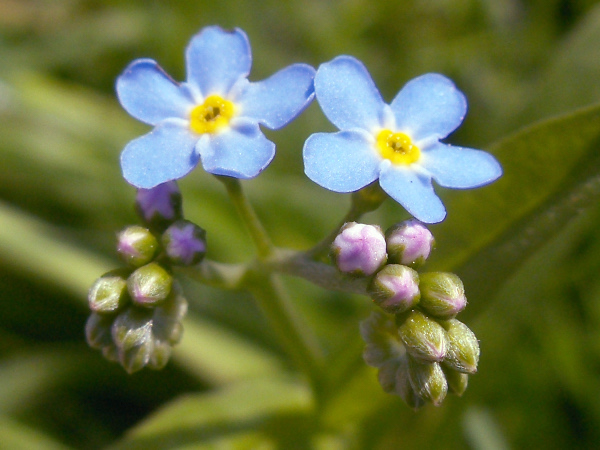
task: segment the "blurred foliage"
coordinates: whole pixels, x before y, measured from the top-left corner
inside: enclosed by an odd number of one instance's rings
[[[600,249],[598,197],[600,118],[600,98],[600,5],[594,0],[265,0],[197,1],[173,0],[0,0],[0,443],[1,448],[177,448],[202,443],[201,448],[444,448],[593,448],[600,440]],[[166,370],[129,375],[85,345],[83,329],[87,314],[86,291],[96,277],[117,265],[114,254],[115,232],[136,220],[132,206],[134,190],[121,179],[118,158],[124,144],[147,129],[121,111],[113,92],[114,79],[133,58],[152,57],[179,80],[184,76],[183,50],[191,35],[207,24],[242,27],[250,36],[254,57],[252,79],[259,80],[295,61],[318,65],[341,53],[362,59],[388,101],[408,79],[425,72],[440,72],[452,77],[469,99],[470,110],[464,125],[450,140],[453,144],[490,149],[504,165],[506,175],[500,182],[473,192],[442,192],[449,211],[449,220],[432,228],[439,244],[431,267],[457,270],[464,278],[470,303],[467,323],[482,341],[480,369],[463,398],[449,398],[443,406],[414,412],[378,387],[374,370],[362,364],[358,324],[371,310],[369,299],[324,291],[298,279],[286,279],[295,304],[316,331],[327,354],[330,389],[325,405],[316,405],[249,295],[214,290],[182,279],[191,308],[183,340]],[[347,197],[322,190],[302,176],[301,143],[311,132],[331,129],[316,104],[283,131],[267,134],[279,145],[275,161],[262,176],[244,185],[276,244],[303,250],[328,233],[346,211]],[[253,255],[252,246],[220,184],[199,169],[181,183],[187,216],[208,230],[209,258],[229,262],[244,261]],[[388,202],[365,220],[386,227],[405,217],[399,205]]]

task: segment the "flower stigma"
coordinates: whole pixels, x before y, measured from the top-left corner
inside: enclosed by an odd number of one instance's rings
[[[382,157],[389,160],[394,164],[399,165],[409,165],[419,160],[420,156],[420,151],[418,147],[413,144],[409,136],[401,132],[393,132],[390,130],[385,129],[378,134],[376,139],[377,143],[377,147]]]
[[[204,103],[195,107],[191,112],[190,117],[190,128],[196,133],[200,134],[209,133],[213,133],[226,126],[234,114],[234,107],[233,103],[217,95],[211,95],[205,99]]]

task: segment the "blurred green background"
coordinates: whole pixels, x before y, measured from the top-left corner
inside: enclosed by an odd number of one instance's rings
[[[529,156],[527,146],[490,145],[528,124],[600,101],[600,4],[591,0],[290,0],[176,1],[140,0],[0,0],[0,448],[210,448],[437,449],[596,448],[600,443],[600,210],[590,201],[544,232],[543,216],[591,165],[572,150],[580,136],[595,142],[585,155],[595,153],[600,132],[597,109],[571,120],[576,124],[553,134],[555,160]],[[408,79],[426,72],[440,72],[452,78],[469,99],[469,113],[462,127],[448,140],[454,144],[495,150],[507,173],[503,181],[475,192],[443,192],[450,219],[433,227],[438,247],[430,267],[458,271],[464,278],[470,305],[462,318],[480,338],[482,353],[479,369],[463,398],[449,397],[441,407],[412,412],[399,398],[382,393],[374,370],[362,364],[358,324],[372,309],[367,298],[323,291],[301,280],[285,279],[296,305],[320,337],[335,386],[322,410],[316,411],[306,388],[249,295],[214,290],[182,278],[190,305],[184,338],[166,369],[130,375],[86,346],[83,330],[87,315],[86,290],[100,274],[119,265],[114,252],[115,232],[136,221],[133,206],[134,190],[121,179],[118,155],[129,140],[149,130],[122,111],[114,95],[114,78],[135,58],[152,57],[176,79],[184,79],[183,51],[192,34],[212,23],[246,30],[255,56],[251,80],[260,80],[292,62],[305,62],[316,66],[340,54],[352,54],[364,62],[388,102]],[[309,248],[337,224],[349,203],[347,196],[326,192],[302,175],[302,143],[311,132],[333,130],[315,103],[300,118],[278,133],[266,132],[278,145],[278,155],[263,176],[243,184],[276,244],[297,249]],[[209,258],[229,262],[242,262],[253,256],[252,246],[220,184],[199,168],[180,183],[187,217],[208,230]],[[406,217],[399,205],[388,202],[364,221],[386,227]],[[523,250],[491,258],[484,250],[518,235],[525,232]],[[504,203],[484,204],[485,199],[500,197]],[[587,135],[576,128],[587,119]]]

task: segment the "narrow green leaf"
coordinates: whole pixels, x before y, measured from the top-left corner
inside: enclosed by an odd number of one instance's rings
[[[16,450],[28,450],[32,449],[41,450],[66,450],[70,448],[56,441],[39,430],[31,428],[8,417],[0,416],[0,436],[2,436],[2,444],[0,444],[1,448]]]
[[[503,164],[504,176],[490,187],[455,194],[446,202],[450,217],[436,232],[436,239],[444,254],[433,263],[433,267],[458,270],[468,288],[469,297],[478,298],[490,294],[525,258],[555,235],[575,216],[600,198],[600,161],[595,155],[600,145],[600,105],[595,105],[567,115],[558,117],[532,125],[492,146],[491,150]]]
[[[236,437],[242,432],[255,432],[269,425],[270,419],[294,416],[304,416],[310,414],[313,408],[312,397],[306,386],[295,382],[272,377],[268,379],[258,379],[238,383],[219,390],[207,393],[187,395],[170,403],[136,427],[115,447],[116,449],[181,448],[191,444],[197,445],[232,435]]]

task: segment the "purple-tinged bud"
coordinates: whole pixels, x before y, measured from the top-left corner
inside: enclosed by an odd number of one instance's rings
[[[453,394],[460,396],[466,391],[468,384],[468,374],[459,372],[452,369],[446,366],[442,362],[441,366],[446,378],[448,385],[448,391]]]
[[[172,276],[161,266],[154,262],[138,268],[129,277],[127,281],[128,291],[134,303],[140,306],[152,308],[164,301],[170,294],[173,282]]]
[[[187,266],[193,265],[198,263],[203,259],[206,252],[206,232],[202,228],[191,222],[184,220],[179,220],[169,226],[162,236],[161,240],[166,253],[169,259],[173,264]]]
[[[150,262],[156,254],[159,247],[158,241],[154,235],[146,228],[135,225],[126,228],[118,234],[118,238],[117,251],[122,260],[127,264],[133,267],[140,267]]]
[[[419,301],[420,296],[419,287],[419,276],[416,271],[406,266],[395,264],[388,264],[381,269],[375,276],[369,285],[368,291],[374,302],[386,312],[392,314],[397,314],[408,310],[415,306]]]
[[[411,384],[417,395],[424,400],[428,401],[437,406],[441,404],[447,395],[448,389],[447,381],[439,363],[435,362],[422,362],[409,357],[409,369],[408,371]]]
[[[406,347],[407,352],[415,358],[428,362],[438,362],[444,360],[447,351],[446,346],[446,332],[441,325],[418,310],[414,310],[409,315],[403,324],[399,327],[398,332],[400,338]]]
[[[170,224],[183,217],[182,204],[182,197],[176,181],[170,181],[149,189],[138,189],[136,197],[136,209],[141,219],[152,229],[156,231],[163,232]]]
[[[417,267],[423,264],[427,259],[434,246],[434,238],[431,232],[420,222],[413,219],[393,225],[387,230],[385,234],[387,245],[388,258],[390,263],[406,265],[413,267]]]
[[[461,373],[473,374],[477,372],[477,369],[480,353],[479,343],[474,333],[463,323],[455,319],[443,322],[442,324],[446,331],[447,352],[444,361],[445,365]]]
[[[331,256],[337,268],[342,272],[355,276],[369,276],[373,274],[383,266],[387,260],[386,247],[385,239],[380,226],[361,224],[354,222],[344,224],[331,246]]]
[[[118,269],[107,273],[98,278],[91,287],[88,293],[88,301],[90,309],[95,313],[104,314],[111,314],[122,310],[130,301],[127,288],[127,279],[129,271]]]
[[[464,290],[463,284],[459,277],[453,273],[439,272],[428,272],[420,275],[420,285],[421,297],[420,306],[431,315],[443,319],[450,319],[454,317],[466,307],[467,301]]]

